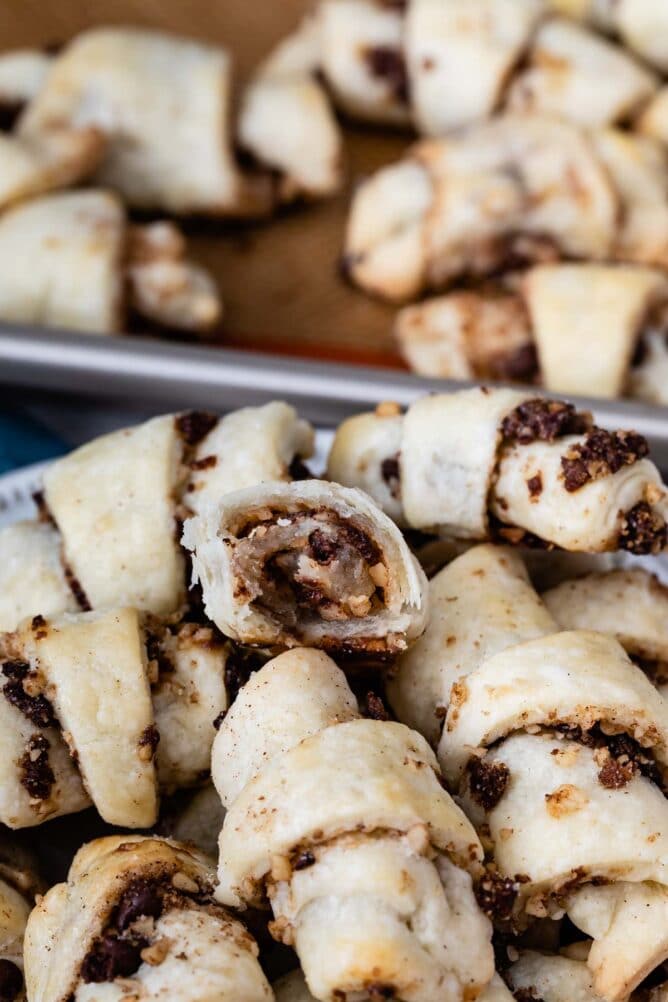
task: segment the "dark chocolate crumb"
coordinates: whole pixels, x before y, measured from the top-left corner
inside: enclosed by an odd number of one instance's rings
[[[387,81],[392,96],[397,100],[403,103],[408,103],[409,97],[409,84],[405,61],[401,50],[397,47],[381,45],[367,47],[364,52],[364,58],[370,72],[374,77]]]
[[[476,891],[476,896],[482,911],[491,919],[497,922],[506,923],[512,918],[514,907],[521,884],[529,882],[530,877],[520,874],[513,877],[504,877],[492,868],[488,868]]]
[[[21,783],[32,799],[42,801],[48,800],[55,781],[55,776],[49,764],[49,755],[50,743],[42,734],[33,734],[29,739],[26,750],[19,760],[18,764],[21,771]]]
[[[227,711],[223,709],[216,717],[213,722],[213,727],[217,732],[219,730],[225,718]]]
[[[504,439],[522,444],[529,444],[537,440],[550,442],[567,435],[584,433],[592,426],[591,415],[578,412],[572,404],[540,398],[536,398],[522,403],[505,417],[500,428]]]
[[[595,427],[587,435],[584,441],[573,445],[561,459],[561,464],[565,489],[570,492],[574,492],[589,482],[614,473],[648,455],[649,447],[645,438],[637,433],[624,431],[610,432]]]
[[[635,764],[631,761],[621,762],[611,756],[606,761],[599,771],[598,776],[599,783],[608,789],[621,789],[632,779],[636,771]]]
[[[510,771],[504,763],[498,762],[491,762],[473,755],[469,760],[467,766],[469,789],[472,798],[487,812],[493,810],[498,804],[506,791],[510,778]]]
[[[186,444],[191,447],[195,446],[214,428],[218,421],[218,416],[210,412],[204,411],[189,411],[179,415],[176,419],[176,426],[179,433]]]
[[[527,486],[530,497],[532,500],[538,498],[542,492],[543,486],[542,475],[539,473],[527,480]]]
[[[372,691],[368,691],[365,696],[361,708],[362,715],[367,718],[382,721],[387,721],[391,719],[390,715],[381,696]]]
[[[140,736],[138,744],[140,748],[146,748],[150,749],[150,756],[152,759],[160,741],[160,734],[158,729],[155,724],[151,724],[144,730]]]
[[[620,533],[619,548],[638,555],[651,554],[659,554],[666,546],[668,535],[666,523],[662,516],[653,510],[647,502],[642,501],[629,510],[624,517]]]
[[[351,547],[357,550],[362,558],[368,562],[372,566],[379,562],[380,558],[380,552],[377,546],[367,533],[362,530],[348,521],[340,526],[338,529],[339,538],[346,541]]]
[[[9,960],[4,958],[0,960],[0,1002],[13,1002],[22,990],[23,986],[23,976],[21,971],[16,964]]]
[[[326,534],[323,530],[315,529],[309,536],[309,555],[320,564],[325,565],[329,564],[336,556],[340,548],[337,538],[334,536]]]
[[[398,453],[393,456],[384,459],[381,464],[381,474],[384,481],[388,486],[391,496],[396,499],[400,498],[401,491],[400,470],[400,454]]]

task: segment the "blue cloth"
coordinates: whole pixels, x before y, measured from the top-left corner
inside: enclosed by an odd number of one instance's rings
[[[67,451],[65,443],[42,425],[30,418],[16,413],[0,410],[0,475],[11,470],[56,457]]]

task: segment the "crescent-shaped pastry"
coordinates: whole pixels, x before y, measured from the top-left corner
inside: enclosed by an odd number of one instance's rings
[[[472,749],[487,748],[517,730],[560,724],[566,729],[588,731],[597,725],[607,734],[628,734],[664,768],[668,763],[668,718],[664,701],[639,668],[633,665],[616,639],[602,634],[581,630],[557,633],[506,647],[468,672],[449,708],[439,748],[439,758],[450,780],[456,783],[466,767]]]
[[[73,813],[89,803],[81,791],[78,776],[104,821],[127,827],[150,827],[156,820],[158,787],[165,792],[200,784],[208,775],[215,727],[228,705],[225,671],[228,648],[211,627],[188,623],[166,627],[155,621],[145,622],[135,610],[127,609],[64,615],[48,620],[39,615],[15,632],[1,637],[3,738],[7,757],[2,778],[0,819],[12,828],[38,824],[56,814]]]
[[[648,402],[663,405],[668,404],[668,311],[664,308],[658,310],[642,334],[629,376],[628,385],[629,395]]]
[[[19,137],[25,141],[39,141],[55,127],[93,128],[104,137],[104,155],[94,180],[117,191],[131,207],[185,214],[249,216],[265,213],[271,206],[271,187],[267,178],[248,178],[237,167],[228,133],[231,80],[230,58],[225,50],[153,31],[125,28],[97,28],[79,34],[55,60],[44,86],[19,121]]]
[[[261,66],[244,93],[238,127],[240,144],[260,163],[280,173],[279,196],[284,202],[299,196],[314,198],[328,196],[337,192],[342,183],[342,135],[333,113],[327,93],[317,77],[320,61],[320,36],[317,17],[308,17],[296,31],[281,42]]]
[[[225,415],[196,446],[191,466],[191,471],[184,496],[190,510],[198,514],[219,501],[224,494],[270,481],[287,481],[301,478],[309,473],[303,462],[314,453],[314,431],[309,423],[299,418],[294,408],[283,402],[272,402],[261,407],[242,408]]]
[[[668,727],[664,700],[611,636],[583,631],[559,633],[511,646],[480,663],[453,689],[438,757],[452,784],[462,784],[465,806],[477,823],[486,825],[498,877],[516,883],[515,922],[520,914],[537,917],[567,913],[573,922],[594,940],[588,961],[597,993],[611,1000],[622,1000],[668,956],[663,909],[668,898],[668,809],[663,791]],[[635,932],[641,913],[647,921],[645,932]],[[505,921],[513,915],[504,902]]]
[[[651,327],[652,310],[668,298],[668,283],[664,274],[650,268],[583,264],[559,264],[532,268],[524,278],[523,291],[536,343],[541,374],[545,386],[552,392],[616,398],[624,393],[632,359],[644,330]]]
[[[93,608],[127,605],[161,615],[171,614],[185,601],[185,563],[178,545],[174,494],[182,474],[184,423],[171,414],[138,426],[99,437],[49,466],[44,477],[44,500],[63,537],[64,558],[76,582],[81,599]],[[186,432],[194,423],[188,421]]]
[[[587,137],[572,124],[542,116],[508,114],[478,125],[455,137],[418,143],[401,162],[381,169],[358,188],[352,202],[345,243],[344,263],[349,277],[367,292],[395,302],[414,297],[424,289],[442,287],[466,275],[486,275],[512,262],[533,262],[556,257],[607,258],[612,253],[617,225],[617,198],[606,172]]]
[[[319,651],[288,652],[264,667],[251,680],[221,726],[213,754],[215,776],[228,810],[221,834],[218,899],[231,904],[258,904],[268,895],[275,916],[270,928],[275,937],[296,947],[311,994],[324,1002],[359,993],[424,1002],[437,998],[462,1000],[488,984],[495,968],[489,942],[490,926],[476,905],[472,883],[482,853],[474,831],[438,781],[435,758],[421,737],[400,724],[355,718],[355,701],[340,670]],[[268,733],[263,726],[266,713],[270,713]]]
[[[39,614],[50,616],[77,610],[77,603],[67,582],[60,560],[61,540],[57,531],[51,524],[35,521],[24,521],[8,526],[0,531],[0,633],[15,630],[21,622]]]
[[[521,296],[500,290],[487,294],[467,290],[452,292],[403,308],[397,316],[394,331],[401,353],[413,371],[429,378],[444,378],[461,380],[488,379],[503,381],[531,382],[537,373],[537,364],[529,318]]]
[[[632,432],[608,432],[591,426],[590,418],[562,402],[530,399],[526,394],[504,389],[479,388],[423,398],[409,407],[398,435],[399,446],[391,456],[381,453],[382,436],[372,436],[379,449],[373,459],[369,448],[365,461],[381,470],[388,459],[394,460],[394,492],[401,501],[405,523],[412,528],[470,539],[486,539],[493,532],[506,541],[517,543],[529,533],[546,543],[575,551],[600,552],[622,549],[637,553],[659,552],[666,544],[666,494],[655,466],[647,459],[647,442]],[[361,455],[372,439],[371,420],[365,425],[345,421],[337,431],[328,466],[328,477],[352,487],[360,484],[352,457]],[[374,416],[375,423],[393,420],[382,413]],[[373,482],[366,471],[363,485],[369,490]],[[383,504],[383,495],[374,494],[377,503]]]
[[[394,4],[381,4],[368,0],[321,0],[316,13],[319,42],[320,69],[337,106],[348,115],[367,121],[402,125],[410,123],[409,93],[403,45],[404,23],[402,11]]]
[[[544,593],[542,599],[561,628],[567,630],[581,630],[595,624],[597,631],[614,635],[632,657],[652,662],[668,662],[668,637],[665,626],[668,615],[668,589],[653,575],[644,569],[631,567],[592,574],[564,582]]]
[[[160,738],[155,757],[158,780],[161,789],[168,793],[180,788],[199,785],[209,774],[211,749],[216,727],[229,706],[225,670],[230,648],[211,626],[186,622],[178,625],[160,628],[157,624],[149,624],[145,637],[155,726]]]
[[[116,196],[104,190],[87,190],[47,195],[11,209],[0,218],[0,317],[9,322],[40,324],[94,333],[124,332],[128,301],[143,315],[166,327],[205,332],[217,323],[221,314],[220,297],[215,283],[208,273],[187,260],[185,238],[172,224],[162,223],[128,228],[124,208]]]
[[[50,622],[38,617],[16,634],[3,637],[3,730],[7,756],[16,749],[4,766],[2,821],[12,827],[35,825],[55,815],[82,810],[89,802],[81,786],[81,780],[102,816],[111,823],[137,827],[150,826],[155,820],[157,808],[156,776],[153,761],[153,713],[137,616],[131,609],[110,614],[63,618]],[[128,779],[127,783],[118,783],[118,768]]]
[[[455,559],[431,579],[429,586],[430,615],[425,632],[397,661],[387,685],[388,698],[399,719],[419,731],[435,746],[440,737],[453,686],[472,670],[494,654],[520,642],[548,635],[557,629],[556,623],[530,584],[528,573],[520,556],[509,548],[484,544],[473,548]]]
[[[658,78],[620,47],[577,24],[561,18],[551,18],[539,27],[528,49],[526,68],[519,71],[509,88],[507,100],[508,107],[515,111],[553,114],[590,127],[611,124],[624,120],[652,97],[658,85]]]
[[[212,900],[215,874],[208,859],[194,849],[157,837],[118,835],[97,840],[82,847],[74,858],[66,883],[56,885],[42,899],[29,918],[25,943],[25,970],[28,993],[32,1002],[118,1002],[130,995],[152,1002],[168,997],[183,1002],[271,1002],[273,995],[257,960],[258,947],[243,926]]]
[[[504,929],[521,927],[533,918],[560,917],[564,912],[593,943],[588,956],[589,974],[596,992],[608,1000],[623,1001],[668,955],[664,908],[668,899],[668,808],[664,794],[668,745],[668,718],[665,701],[612,636],[584,631],[550,632],[550,616],[525,577],[505,561],[505,551],[479,546],[458,558],[438,576],[453,587],[449,595],[443,590],[442,623],[437,615],[422,641],[423,663],[409,661],[405,681],[401,664],[388,692],[401,719],[423,718],[429,707],[422,690],[437,692],[432,680],[441,668],[443,682],[455,681],[440,697],[445,724],[438,748],[438,759],[452,787],[462,794],[465,810],[485,836],[493,867],[481,886],[490,913]],[[452,648],[463,655],[459,661],[450,661],[445,633],[452,623]],[[462,601],[461,618],[449,608]],[[422,667],[430,656],[435,668]]]
[[[310,646],[363,654],[393,653],[404,649],[424,628],[426,616],[424,575],[396,526],[364,493],[321,481],[304,481],[292,484],[269,483],[231,493],[184,524],[183,544],[192,552],[193,575],[201,583],[206,613],[224,634],[244,644],[285,647]]]

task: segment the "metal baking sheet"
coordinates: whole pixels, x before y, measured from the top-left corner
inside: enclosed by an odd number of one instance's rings
[[[425,380],[409,374],[385,369],[299,360],[271,355],[129,337],[93,336],[0,325],[0,384],[73,392],[96,397],[113,397],[166,408],[201,407],[224,410],[279,398],[292,402],[302,415],[320,426],[331,426],[350,414],[374,407],[379,400],[395,400],[404,406],[427,392],[453,391],[472,384],[450,381]],[[649,438],[654,459],[663,471],[668,471],[668,410],[627,401],[606,401],[571,397],[578,406],[592,411],[599,424],[609,427],[632,428]]]

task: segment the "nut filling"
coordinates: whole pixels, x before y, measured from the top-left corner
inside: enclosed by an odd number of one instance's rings
[[[175,887],[177,873],[170,884],[164,879],[159,882],[140,878],[131,883],[124,892],[112,913],[108,924],[100,936],[95,939],[81,965],[80,974],[81,980],[86,983],[103,983],[122,977],[129,977],[137,971],[142,962],[142,953],[150,944],[155,922],[168,910],[192,906],[194,902],[207,903],[207,907],[223,913],[217,906],[208,903],[209,894],[206,890],[192,894]]]
[[[284,514],[275,511],[267,520],[254,525],[236,545],[234,560],[237,593],[262,609],[283,627],[298,633],[300,624],[317,619],[332,622],[366,617],[382,608],[387,574],[379,549],[366,532],[350,521],[342,519],[329,509]]]

